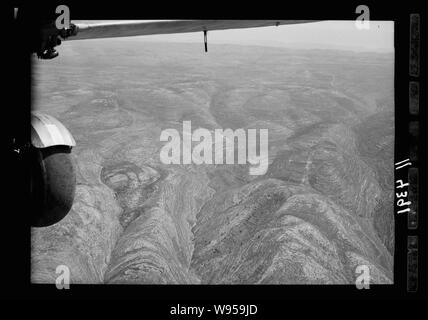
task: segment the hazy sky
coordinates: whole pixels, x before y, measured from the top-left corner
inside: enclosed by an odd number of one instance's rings
[[[276,27],[269,27],[245,29],[210,31],[208,33],[208,44],[235,44],[256,45],[303,48],[340,49],[358,51],[394,52],[394,25],[393,21],[370,21],[370,30],[359,30],[355,25],[355,21],[323,21],[314,23],[291,25],[287,25]],[[135,40],[144,41],[198,42],[203,44],[203,32],[192,33],[161,35],[155,35],[136,37],[131,37]]]

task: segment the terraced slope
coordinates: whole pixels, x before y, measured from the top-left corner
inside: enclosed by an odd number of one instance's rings
[[[393,283],[393,212],[392,208],[393,154],[393,56],[387,55],[315,50],[309,51],[223,45],[211,46],[208,56],[193,44],[154,44],[120,40],[65,43],[60,57],[49,62],[38,61],[34,68],[35,90],[35,109],[56,116],[71,130],[77,142],[74,153],[78,171],[76,200],[70,214],[55,226],[32,230],[32,282],[55,282],[57,265],[68,265],[73,283],[137,283],[141,284],[258,283],[304,284],[321,283],[331,284],[354,283],[356,266],[369,265],[373,283]],[[172,128],[182,131],[182,121],[192,121],[192,128],[269,129],[269,168],[263,176],[248,175],[248,165],[164,165],[158,156],[164,143],[158,140],[163,129]]]

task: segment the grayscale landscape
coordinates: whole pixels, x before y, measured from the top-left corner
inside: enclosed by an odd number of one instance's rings
[[[64,123],[74,136],[77,145],[73,150],[77,171],[76,195],[72,211],[59,223],[47,228],[32,228],[32,283],[55,283],[57,265],[67,265],[71,272],[71,283],[145,284],[355,284],[357,265],[368,265],[372,283],[393,284],[394,224],[393,218],[394,84],[394,53],[358,53],[334,50],[298,50],[260,46],[210,45],[208,53],[203,52],[203,44],[155,43],[124,40],[84,40],[65,43],[59,47],[60,56],[52,61],[34,60],[33,74],[34,100],[33,109],[52,115]],[[265,175],[249,176],[247,165],[164,165],[158,156],[165,143],[158,140],[163,129],[174,128],[181,132],[183,121],[192,121],[192,129],[269,129],[269,168]]]

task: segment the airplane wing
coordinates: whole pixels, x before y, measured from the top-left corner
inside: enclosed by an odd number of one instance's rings
[[[205,51],[207,51],[207,40],[206,31],[233,29],[262,27],[317,22],[316,20],[160,20],[156,21],[150,20],[140,20],[138,21],[80,22],[76,21],[70,24],[70,28],[57,29],[54,22],[45,25],[39,33],[40,36],[39,41],[31,52],[36,52],[38,57],[42,59],[52,59],[58,56],[58,52],[53,48],[61,43],[61,40],[76,40],[104,38],[137,36],[161,34],[186,33],[195,32],[204,32]]]
[[[315,22],[314,20],[171,20],[153,21],[144,20],[140,21],[120,22],[116,21],[99,23],[91,23],[73,22],[76,30],[66,40],[98,39],[99,38],[122,37],[162,34],[198,32],[218,30],[263,27]]]

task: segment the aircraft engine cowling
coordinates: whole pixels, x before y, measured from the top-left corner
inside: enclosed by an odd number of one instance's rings
[[[58,222],[66,216],[72,207],[75,193],[76,181],[76,175],[74,163],[71,154],[71,150],[76,144],[74,139],[69,131],[54,117],[38,113],[33,113],[31,120],[31,146],[29,152],[30,161],[31,191],[31,225],[34,227],[42,227],[49,226]]]

